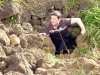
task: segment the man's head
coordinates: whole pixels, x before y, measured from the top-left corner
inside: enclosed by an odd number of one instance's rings
[[[51,21],[52,25],[56,25],[58,23],[60,16],[61,18],[61,13],[59,11],[55,11],[51,13]]]

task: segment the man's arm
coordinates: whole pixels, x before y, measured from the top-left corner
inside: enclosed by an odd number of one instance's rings
[[[77,23],[81,29],[81,33],[83,36],[86,32],[86,31],[85,27],[80,18],[71,18],[71,24],[73,24]]]

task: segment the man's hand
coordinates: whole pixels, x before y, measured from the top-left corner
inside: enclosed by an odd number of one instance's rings
[[[48,31],[51,33],[52,33],[56,32],[53,30]]]
[[[86,32],[86,30],[81,30],[81,34],[84,35]]]

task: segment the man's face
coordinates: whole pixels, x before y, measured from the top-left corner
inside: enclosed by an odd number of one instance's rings
[[[51,21],[52,25],[57,25],[59,20],[57,16],[53,15],[51,15]]]

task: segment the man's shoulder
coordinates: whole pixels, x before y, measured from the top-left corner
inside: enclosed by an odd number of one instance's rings
[[[70,21],[72,19],[70,18],[61,18],[61,20],[66,21]]]
[[[71,18],[63,18],[62,21],[62,23],[66,25],[70,25],[71,23]]]

